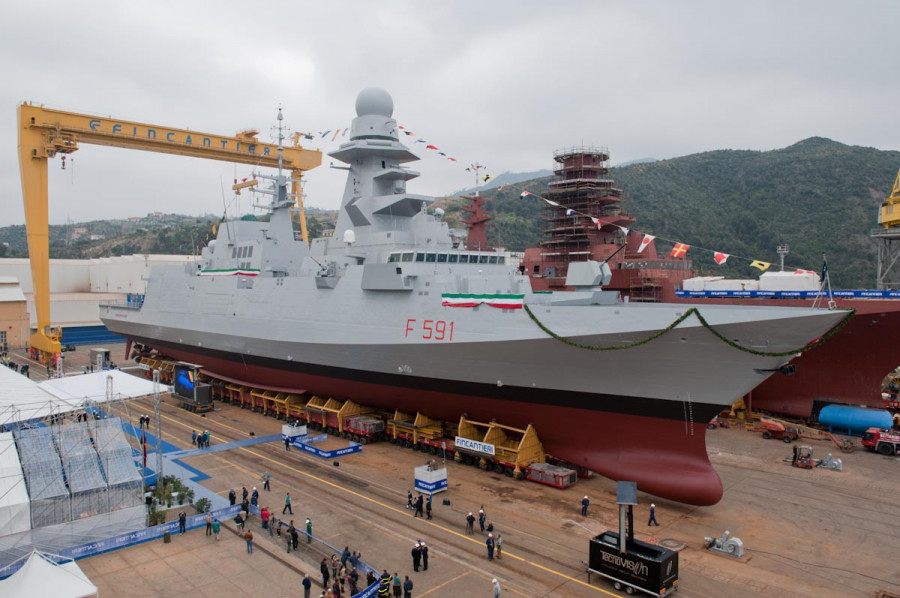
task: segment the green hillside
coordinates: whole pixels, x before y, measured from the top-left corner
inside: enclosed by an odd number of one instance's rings
[[[777,263],[776,245],[783,243],[791,245],[786,265],[820,270],[823,252],[827,253],[833,285],[839,288],[871,288],[875,287],[877,246],[869,235],[877,225],[878,208],[888,193],[900,167],[900,152],[846,145],[822,138],[810,138],[786,148],[767,152],[720,150],[650,163],[635,164],[611,170],[613,179],[626,190],[626,210],[638,219],[634,229],[664,238],[748,258]],[[495,226],[488,230],[491,241],[510,250],[522,250],[539,242],[543,202],[536,199],[524,200],[518,198],[523,189],[542,194],[550,179],[543,178],[483,193],[497,199],[489,204],[494,211]],[[743,261],[730,260],[725,268],[714,265],[711,253],[694,249],[689,253],[700,273],[747,277],[759,275]],[[657,243],[661,251],[671,245],[663,241]]]

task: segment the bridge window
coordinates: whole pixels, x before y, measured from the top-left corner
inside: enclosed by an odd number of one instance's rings
[[[426,256],[426,262],[431,263],[435,262],[436,260],[436,255],[433,253],[427,253]]]
[[[437,262],[440,263],[446,263],[448,258],[447,254],[438,254],[437,257]]]
[[[484,264],[488,263],[488,256],[486,255],[481,255],[479,258],[479,262],[477,263]]]
[[[402,262],[412,262],[414,254],[411,252],[404,252],[402,256]]]
[[[498,262],[498,256],[490,256],[489,261],[490,264],[497,264]]]
[[[425,254],[423,253],[416,253],[416,256],[415,261],[418,262],[424,262],[425,260]]]
[[[390,254],[388,259],[388,263],[395,263],[400,261],[400,254],[396,253],[391,253],[393,254]]]
[[[449,263],[457,263],[459,259],[459,258],[458,254],[450,254],[448,259]]]
[[[468,260],[469,256],[467,255],[459,255],[459,263],[468,263]]]

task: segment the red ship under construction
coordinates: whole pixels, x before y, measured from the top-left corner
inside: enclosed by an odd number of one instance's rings
[[[530,275],[533,290],[564,290],[568,263],[587,260],[606,261],[612,270],[611,282],[604,288],[620,291],[626,300],[701,304],[706,303],[811,307],[814,298],[744,297],[726,296],[715,298],[680,292],[683,282],[695,276],[691,259],[660,256],[653,241],[640,250],[643,234],[626,235],[619,226],[629,230],[636,220],[624,210],[622,191],[609,176],[609,153],[605,148],[576,147],[554,152],[554,178],[545,195],[559,206],[548,205],[544,212],[544,238],[539,247],[527,249],[520,268]],[[751,408],[812,420],[823,406],[832,403],[883,407],[882,381],[900,362],[900,357],[893,347],[893,341],[900,333],[900,300],[863,298],[858,291],[855,297],[833,297],[835,307],[856,309],[856,317],[827,343],[792,360],[795,374],[770,376],[746,398]]]

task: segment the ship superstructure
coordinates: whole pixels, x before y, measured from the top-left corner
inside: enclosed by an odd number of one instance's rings
[[[544,209],[544,237],[539,247],[526,249],[522,264],[524,273],[528,275],[534,290],[562,290],[566,288],[566,276],[570,263],[591,260],[608,263],[613,276],[605,288],[623,292],[633,301],[667,301],[674,296],[666,282],[680,280],[691,275],[691,260],[683,258],[670,258],[658,255],[654,244],[641,250],[641,236],[626,234],[636,219],[625,210],[623,189],[616,185],[610,174],[609,149],[590,146],[580,146],[554,151],[554,176],[545,193],[556,205],[548,204]]]
[[[798,350],[847,316],[825,310],[708,306],[698,314],[685,305],[628,304],[600,285],[610,277],[609,266],[590,259],[568,267],[565,293],[534,293],[525,277],[498,253],[455,249],[439,211],[428,211],[433,198],[407,192],[406,183],[419,175],[405,166],[418,158],[399,141],[391,97],[381,89],[369,88],[358,95],[350,140],[330,155],[346,164],[347,181],[334,236],[314,240],[309,249],[292,234],[287,176],[276,175],[268,222],[232,220],[222,224],[198,265],[152,270],[143,305],[106,305],[100,315],[110,330],[139,344],[142,349],[203,366],[205,370],[249,383],[288,388],[454,421],[462,414],[485,421],[500,417],[511,426],[537,425],[547,452],[615,479],[636,479],[641,490],[691,504],[714,504],[722,495],[722,485],[704,450],[706,423],[712,416],[777,370],[787,359],[779,353]]]

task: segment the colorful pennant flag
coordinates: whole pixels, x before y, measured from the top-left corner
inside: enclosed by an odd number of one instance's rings
[[[529,197],[529,196],[533,196],[534,194],[528,191],[525,191],[521,193],[520,196],[521,199],[525,199]],[[465,169],[468,170],[470,169]]]
[[[416,143],[426,143],[427,145],[427,141],[423,139],[417,139]]]
[[[643,238],[638,249],[638,253],[640,253],[655,239],[655,235],[644,234]]]
[[[569,216],[575,215],[575,213],[576,213],[574,209],[567,209],[566,211],[566,215]]]
[[[486,182],[490,180],[492,178],[491,175],[487,174],[482,177],[482,179],[485,183]]]
[[[730,255],[724,253],[718,252],[714,252],[714,259],[717,265],[725,264]]]
[[[690,246],[683,243],[677,242],[673,248],[670,253],[670,257],[675,258],[683,258],[686,254],[690,247]]]
[[[435,150],[439,149],[436,146],[429,144],[427,146],[426,144],[426,149],[430,149]]]
[[[794,271],[794,274],[798,274],[802,275],[806,274],[817,275],[818,273],[814,271],[802,269],[798,269]]]
[[[559,207],[560,204],[552,200],[546,199],[547,198],[542,198],[546,203],[550,205],[555,207]]]
[[[753,267],[763,271],[767,270],[770,267],[771,263],[761,261],[757,260],[753,260],[750,265],[750,267]]]

